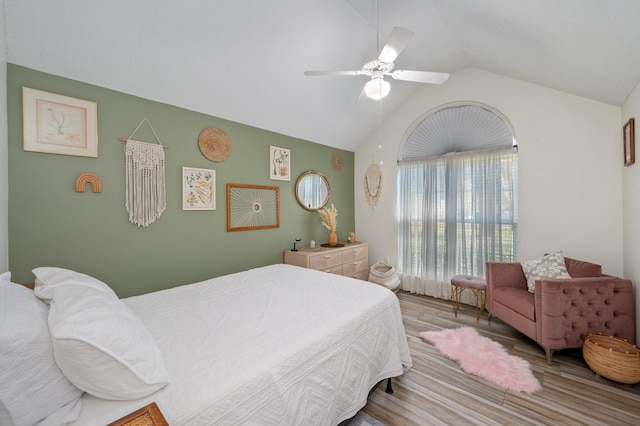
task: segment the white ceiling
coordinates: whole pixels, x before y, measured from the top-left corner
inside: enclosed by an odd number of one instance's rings
[[[416,33],[396,62],[396,68],[448,72],[475,67],[620,106],[640,79],[640,0],[380,0],[379,41],[376,36],[375,0],[121,0],[99,1],[75,0],[4,0],[9,62],[307,140],[352,151],[374,131],[379,123],[419,89],[422,84],[391,80],[391,93],[380,106],[374,101],[357,102],[367,77],[304,77],[304,70],[358,70],[367,57],[375,56],[395,25]]]

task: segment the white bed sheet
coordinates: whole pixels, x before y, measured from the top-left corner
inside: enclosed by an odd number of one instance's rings
[[[170,425],[335,425],[355,414],[366,402],[368,390],[381,379],[401,375],[404,367],[412,366],[397,297],[384,287],[367,282],[288,265],[278,264],[122,300],[141,318],[157,341],[170,375],[170,385],[143,399],[132,401],[107,401],[85,394],[83,398],[83,410],[75,425],[105,425],[155,400]]]

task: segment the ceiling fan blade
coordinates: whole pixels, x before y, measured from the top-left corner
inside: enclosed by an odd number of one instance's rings
[[[388,73],[393,79],[407,81],[435,84],[441,84],[448,80],[450,74],[448,73],[421,71],[400,70],[396,70],[391,73]]]
[[[305,71],[303,75],[310,76],[356,76],[360,75],[365,74],[363,71],[360,70],[356,71]]]
[[[397,57],[406,46],[411,38],[413,37],[414,33],[406,29],[398,27],[395,27],[385,45],[382,49],[378,57],[381,62],[388,63],[393,63]]]

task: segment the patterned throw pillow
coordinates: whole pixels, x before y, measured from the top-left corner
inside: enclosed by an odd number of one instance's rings
[[[533,293],[535,290],[535,281],[539,279],[572,278],[567,271],[562,251],[556,251],[537,259],[524,262],[521,263],[527,282],[528,290]]]

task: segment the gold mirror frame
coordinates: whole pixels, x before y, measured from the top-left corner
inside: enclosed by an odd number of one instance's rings
[[[312,170],[304,172],[296,179],[295,190],[296,199],[300,206],[306,210],[311,211],[316,211],[324,207],[328,202],[331,195],[331,191],[329,183],[327,179],[322,173]],[[314,187],[318,188],[319,193],[314,193]],[[314,199],[319,199],[318,203],[314,203]],[[323,197],[325,191],[326,191],[326,195]]]

